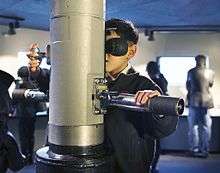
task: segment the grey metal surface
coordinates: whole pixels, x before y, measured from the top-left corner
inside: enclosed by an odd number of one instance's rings
[[[49,124],[49,139],[50,143],[52,143],[56,145],[69,146],[79,146],[98,145],[102,143],[103,142],[104,130],[104,125],[102,124],[86,126],[58,126]]]
[[[88,0],[81,1],[81,0],[70,1],[56,0],[52,1],[51,23],[50,27],[51,31],[52,61],[51,59],[52,67],[51,72],[50,93],[49,142],[59,145],[65,145],[65,141],[69,145],[81,145],[86,146],[99,144],[103,139],[102,133],[99,127],[94,131],[84,126],[100,126],[103,122],[103,115],[93,115],[92,110],[92,101],[93,79],[99,77],[104,77],[104,0],[96,0],[92,1]],[[64,138],[64,133],[67,128],[65,127],[70,127],[70,129],[75,129],[73,133],[68,130],[68,139]],[[100,139],[89,140],[93,137],[97,135],[91,133],[100,133]],[[80,135],[74,132],[80,131]],[[57,126],[58,130],[54,130]],[[81,140],[85,138],[85,142]],[[85,129],[84,133],[82,129]]]

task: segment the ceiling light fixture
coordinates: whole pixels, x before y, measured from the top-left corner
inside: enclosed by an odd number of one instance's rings
[[[15,35],[16,33],[14,23],[10,22],[9,25],[8,35]]]
[[[146,29],[144,32],[145,36],[149,37],[148,38],[148,41],[154,41],[155,40],[154,35],[154,31],[152,30]]]
[[[20,24],[18,20],[16,20],[14,24],[14,28],[17,28],[15,29],[20,28]]]
[[[4,33],[3,35],[7,36],[8,35],[15,35],[16,33],[15,29],[20,28],[20,22],[18,21],[24,21],[25,19],[20,17],[14,16],[12,16],[0,15],[0,19],[1,18],[8,20],[9,20],[8,28],[9,26],[8,32]]]
[[[154,41],[155,40],[154,35],[154,31],[149,31],[148,36],[148,41]]]

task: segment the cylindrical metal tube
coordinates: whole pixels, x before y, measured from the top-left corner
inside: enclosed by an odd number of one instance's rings
[[[147,108],[148,106],[149,111],[154,113],[157,114],[168,116],[178,116],[183,114],[184,110],[184,100],[182,98],[178,98],[166,96],[159,96],[154,98],[153,98],[149,100],[148,104]]]
[[[125,93],[117,94],[113,93],[112,95],[110,92],[108,99],[108,104],[111,106],[116,106],[124,109],[128,109],[133,111],[150,112],[161,115],[172,116],[177,116],[182,114],[184,110],[184,101],[182,98],[178,98],[166,96],[160,96],[149,99],[148,104],[144,105],[137,105],[135,101],[135,98],[133,94],[129,94]]]
[[[48,101],[48,97],[47,94],[36,89],[14,89],[14,91],[12,93],[12,98],[16,100],[25,99],[29,99],[33,101]]]
[[[18,100],[21,99],[25,99],[25,91],[28,89],[14,89],[12,93],[12,99]]]
[[[49,141],[51,144],[65,146],[92,146],[100,144],[103,142],[103,117],[100,115],[95,117],[92,112],[92,101],[93,79],[104,77],[104,5],[105,1],[101,0],[76,0],[72,1],[60,0],[52,0],[52,12],[50,29],[51,33],[51,67],[50,98],[49,133]],[[56,136],[54,133],[56,130]]]
[[[37,151],[36,173],[52,173],[56,172],[69,173],[82,173],[91,172],[95,173],[108,172],[114,172],[114,158],[106,152],[103,144],[104,134],[103,115],[94,115],[94,89],[95,79],[104,77],[104,14],[105,0],[52,0],[52,16],[50,24],[51,42],[51,72],[50,91],[49,130],[49,148],[45,147]]]

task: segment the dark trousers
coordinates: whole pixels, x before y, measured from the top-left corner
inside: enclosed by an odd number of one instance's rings
[[[23,156],[20,152],[17,142],[15,140],[14,136],[9,132],[8,132],[4,134],[1,134],[0,139],[0,173],[5,173],[9,167],[12,171],[17,171],[24,167],[25,162],[25,158]]]
[[[157,168],[157,166],[159,159],[161,149],[160,144],[160,140],[156,140],[156,147],[154,155],[154,158],[152,162],[152,167],[151,165],[152,169],[153,170]]]
[[[211,137],[211,132],[212,120],[208,112],[207,108],[195,107],[189,107],[189,114],[188,118],[189,128],[189,138],[190,150],[196,152],[198,151],[205,152],[205,153],[209,151],[209,144]]]
[[[118,110],[116,114],[112,114],[108,116],[105,117],[105,123],[106,137],[108,138],[107,142],[108,142],[112,145],[110,145],[113,149],[115,159],[117,163],[116,170],[118,170],[114,172],[121,173],[148,173],[149,171],[153,155],[154,145],[154,140],[150,138],[150,137],[146,135],[140,136],[140,135],[137,130],[134,126],[134,124],[127,120],[125,116],[128,116],[122,111]]]
[[[22,153],[26,156],[27,156],[28,159],[32,160],[34,147],[34,138],[35,124],[36,118],[34,117],[21,117],[19,121],[19,130],[20,144]]]

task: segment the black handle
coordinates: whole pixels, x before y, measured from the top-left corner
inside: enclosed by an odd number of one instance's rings
[[[134,111],[145,112],[150,112],[161,115],[170,116],[178,116],[182,114],[184,110],[184,100],[181,98],[166,96],[159,96],[152,98],[149,100],[147,105],[137,105],[135,101],[134,94],[122,93],[118,94],[117,92],[106,92],[108,93],[104,93],[103,101],[102,102],[104,106],[104,107],[113,106],[120,107],[120,108]]]

